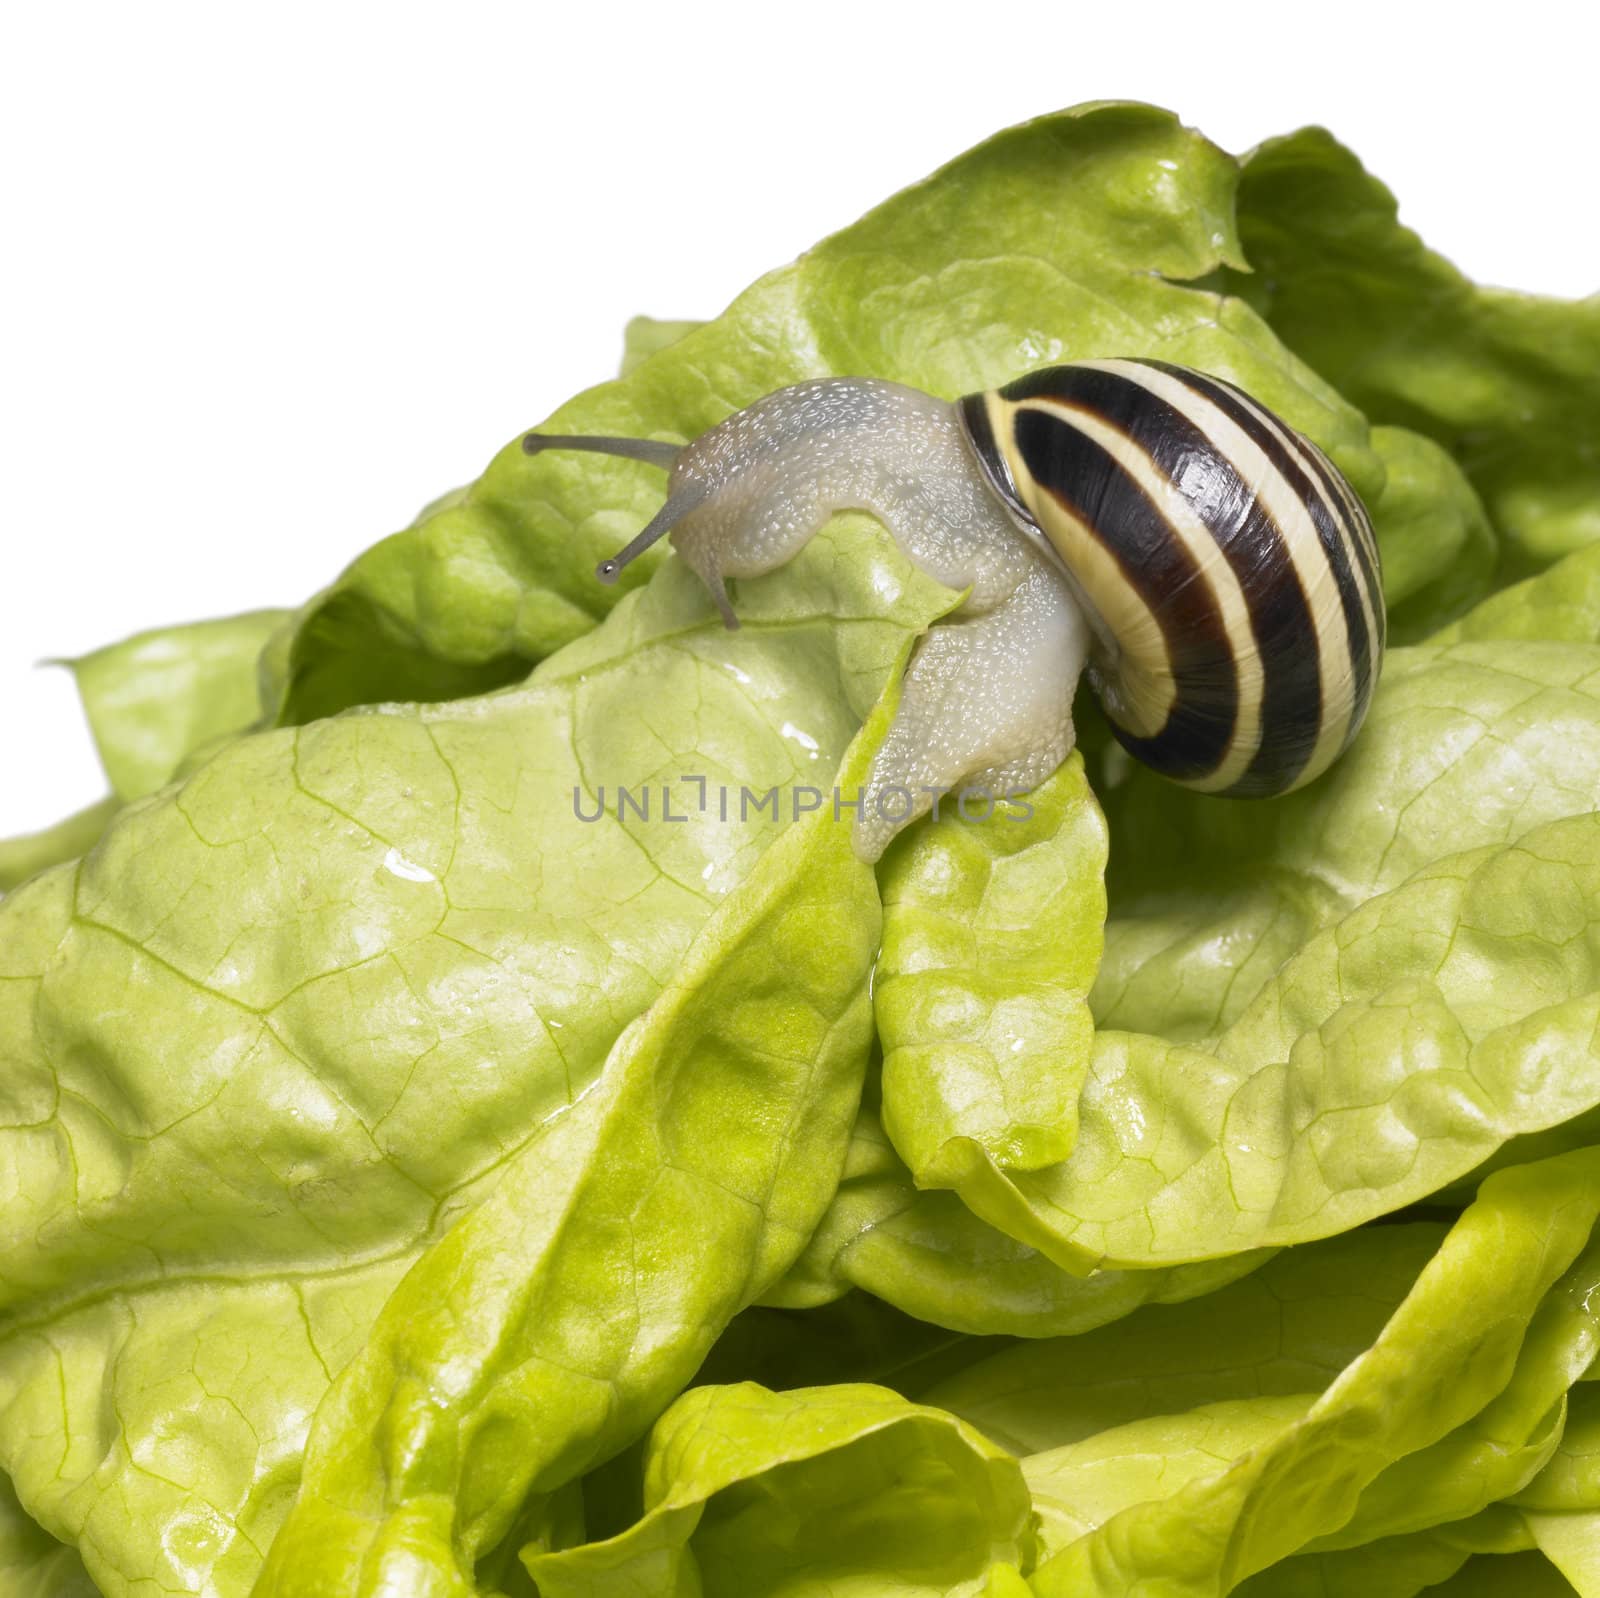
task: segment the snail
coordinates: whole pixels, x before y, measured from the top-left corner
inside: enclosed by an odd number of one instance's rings
[[[1362,502],[1322,451],[1234,384],[1198,371],[1150,359],[1099,359],[1052,366],[950,403],[889,381],[840,376],[781,388],[680,446],[646,440],[529,433],[525,450],[584,449],[642,460],[670,471],[668,498],[648,525],[596,573],[605,583],[664,534],[707,586],[728,627],[738,627],[725,579],[759,575],[788,561],[836,510],[863,510],[878,517],[916,567],[967,595],[959,611],[924,635],[907,669],[898,710],[870,771],[869,792],[909,794],[910,808],[865,805],[854,814],[854,847],[873,861],[901,828],[957,786],[1016,796],[1044,781],[1073,748],[1072,698],[1085,667],[1117,738],[1131,755],[1167,778],[1207,793],[1243,797],[1278,796],[1313,780],[1351,743],[1371,700],[1386,636],[1377,544]]]

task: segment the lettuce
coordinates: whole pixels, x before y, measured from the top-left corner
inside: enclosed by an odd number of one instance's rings
[[[262,720],[262,654],[290,620],[287,611],[263,611],[209,622],[151,630],[64,663],[72,669],[92,735],[112,791],[106,798],[35,835],[0,841],[0,894],[49,866],[76,858],[91,849],[121,805],[157,790],[206,747]]]
[[[1600,295],[1571,304],[1473,285],[1399,222],[1395,197],[1325,130],[1312,128],[1263,143],[1242,162],[1236,218],[1253,277],[1223,277],[1265,315],[1279,336],[1374,421],[1422,432],[1449,449],[1482,497],[1503,546],[1503,572],[1518,575],[1600,540],[1600,463],[1592,448],[1594,418],[1600,410]]]
[[[485,1198],[414,1264],[321,1405],[307,1447],[301,1496],[275,1541],[257,1591],[292,1595],[393,1590],[470,1592],[474,1561],[504,1539],[530,1494],[555,1492],[634,1436],[694,1374],[716,1333],[794,1259],[836,1185],[868,1050],[866,990],[877,928],[875,884],[851,851],[847,826],[821,810],[785,831],[707,921],[654,1002],[617,1038],[602,1075],[515,1154]],[[839,767],[841,782],[859,781],[889,718],[886,704]],[[740,1145],[726,1135],[730,1116],[752,1132]],[[597,1323],[591,1306],[615,1296],[617,1308]],[[1021,1487],[1013,1491],[1013,1519],[1026,1520]]]
[[[401,707],[238,740],[181,783],[124,810],[89,860],[41,875],[7,901],[0,1017],[8,1091],[5,1310],[14,1329],[0,1349],[6,1466],[51,1534],[85,1546],[96,1579],[116,1590],[150,1561],[162,1581],[249,1587],[300,1479],[310,1417],[344,1403],[407,1410],[405,1371],[470,1357],[444,1324],[412,1345],[405,1294],[431,1295],[440,1272],[489,1317],[467,1336],[486,1372],[511,1353],[538,1257],[584,1327],[588,1297],[562,1281],[588,1259],[586,1227],[610,1228],[626,1259],[703,1248],[718,1267],[694,1304],[644,1314],[571,1396],[575,1421],[626,1367],[630,1338],[653,1350],[637,1378],[665,1400],[689,1378],[719,1326],[797,1253],[833,1190],[867,1058],[864,988],[876,931],[877,896],[827,807],[787,829],[764,811],[724,827],[713,812],[658,836],[634,815],[581,822],[573,798],[590,768],[639,792],[699,769],[758,792],[835,765],[912,637],[950,598],[883,553],[881,540],[841,534],[752,598],[759,624],[730,639],[676,571],[520,690],[424,712]],[[693,1117],[723,1113],[748,1094],[753,1165],[737,1179],[727,1142],[696,1130]],[[564,1209],[580,1163],[614,1184],[616,1216]],[[310,1467],[356,1475],[337,1428],[311,1432]],[[648,1248],[633,1206],[654,1204],[683,1235]],[[540,1241],[526,1206],[551,1169],[563,1170]],[[639,1095],[663,1118],[623,1182],[623,1144],[643,1134]],[[787,1132],[771,1090],[786,1060],[797,1099]],[[734,982],[721,1068],[706,1026]],[[366,1347],[375,1367],[329,1395],[331,1379]],[[776,936],[795,943],[784,980],[764,980]],[[666,1093],[664,1057],[686,1048],[683,1094]],[[507,1236],[529,1250],[526,1276],[504,1270]],[[657,690],[673,682],[685,716],[662,720]],[[490,1280],[513,1292],[496,1321],[488,1309]],[[859,913],[849,941],[836,912],[854,896]],[[657,1342],[670,1322],[686,1341],[672,1357]],[[550,1347],[553,1372],[578,1356]],[[612,1285],[621,1266],[587,1265]],[[691,1164],[712,1157],[705,1189]]]
[[[120,806],[114,796],[107,797],[38,832],[0,840],[0,893],[6,892],[48,867],[78,858],[93,847]]]
[[[887,1389],[845,1384],[777,1393],[747,1385],[695,1387],[668,1410],[652,1431],[644,1461],[643,1514],[623,1531],[606,1540],[551,1551],[531,1543],[521,1555],[543,1598],[593,1598],[647,1591],[737,1595],[828,1593],[871,1582],[869,1590],[906,1596],[972,1592],[994,1563],[1034,1562],[1032,1502],[1015,1460],[940,1410],[913,1405]]]
[[[116,796],[126,803],[158,790],[177,773],[186,759],[212,742],[245,729],[262,717],[257,661],[288,618],[288,612],[267,610],[211,622],[154,630],[67,662],[74,674],[100,757]]]
[[[1400,226],[1388,192],[1319,129],[1231,158],[1163,111],[1108,103],[1007,130],[754,285],[710,323],[632,322],[621,376],[562,405],[551,427],[684,439],[773,387],[830,371],[880,375],[951,397],[1075,355],[1155,353],[1232,376],[1328,449],[1373,507],[1394,643],[1363,735],[1323,780],[1268,804],[1202,799],[1131,769],[1085,701],[1079,750],[1014,815],[929,817],[869,869],[854,857],[842,808],[886,728],[909,649],[960,598],[914,572],[868,518],[840,517],[788,568],[738,586],[743,630],[725,633],[694,578],[658,549],[609,590],[591,573],[660,503],[660,476],[634,463],[510,447],[299,607],[140,634],[72,663],[112,794],[51,832],[0,849],[0,1594],[514,1598],[662,1594],[878,1595],[1600,1593],[1600,945],[1600,505],[1596,302],[1564,305],[1473,287]]]
[[[51,1538],[24,1512],[8,1479],[0,1478],[0,1589],[10,1598],[94,1598],[99,1590],[91,1582],[76,1551]]]
[[[1490,1460],[1528,1478],[1544,1463],[1539,1454],[1493,1447],[1508,1420],[1513,1444],[1524,1434],[1504,1402],[1525,1361],[1538,1360],[1545,1387],[1561,1395],[1593,1356],[1600,1336],[1594,1299],[1600,1254],[1589,1249],[1589,1234],[1600,1211],[1600,1154],[1585,1152],[1500,1173],[1486,1183],[1370,1348],[1353,1361],[1321,1396],[1247,1400],[1195,1408],[1182,1418],[1174,1450],[1105,1433],[1073,1448],[1116,1459],[1127,1446],[1142,1476],[1153,1451],[1162,1462],[1158,1493],[1116,1471],[1106,1491],[1084,1497],[1094,1516],[1045,1559],[1031,1581],[1041,1597],[1125,1592],[1135,1580],[1159,1580],[1170,1593],[1225,1591],[1319,1538],[1360,1523],[1369,1492],[1390,1499],[1383,1473],[1396,1472],[1444,1503],[1407,1495],[1399,1507],[1423,1525],[1462,1517],[1478,1483],[1449,1446],[1459,1428],[1483,1432]],[[1560,1327],[1541,1339],[1537,1311],[1552,1294]],[[1078,1455],[1048,1456],[1050,1479],[1075,1467]],[[1548,1448],[1560,1433],[1540,1410]],[[1398,1515],[1372,1516],[1387,1534]],[[1472,1263],[1486,1256],[1495,1262],[1489,1273]]]

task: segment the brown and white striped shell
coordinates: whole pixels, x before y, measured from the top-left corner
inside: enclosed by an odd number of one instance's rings
[[[1322,451],[1243,391],[1212,375],[1153,360],[1113,359],[1050,367],[958,402],[958,412],[980,463],[1015,519],[1056,557],[1085,608],[1095,635],[1088,670],[1117,736],[1133,756],[1167,777],[1205,792],[1268,797],[1310,782],[1346,748],[1367,711],[1383,654],[1385,615],[1373,528],[1357,496]]]

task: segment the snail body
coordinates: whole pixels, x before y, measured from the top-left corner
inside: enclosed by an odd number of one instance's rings
[[[1369,705],[1384,651],[1385,619],[1376,542],[1363,505],[1322,451],[1236,387],[1209,375],[1158,361],[1118,359],[1053,366],[951,404],[894,383],[856,378],[819,379],[777,391],[716,425],[684,448],[649,441],[528,434],[525,449],[587,448],[647,460],[670,470],[668,500],[647,527],[597,573],[604,582],[665,533],[706,584],[729,627],[738,625],[724,582],[783,565],[836,510],[863,509],[882,521],[915,566],[968,595],[959,612],[924,636],[908,668],[896,717],[874,763],[868,787],[910,794],[909,810],[886,819],[864,806],[854,822],[856,851],[873,860],[899,829],[957,785],[1018,794],[1044,780],[1073,747],[1072,695],[1085,668],[1121,744],[1162,776],[1206,792],[1256,798],[1287,792],[1317,777],[1354,738]]]

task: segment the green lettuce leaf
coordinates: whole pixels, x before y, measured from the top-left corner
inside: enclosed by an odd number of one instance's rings
[[[1537,1546],[1585,1598],[1600,1591],[1600,1389],[1590,1380],[1574,1388],[1568,1400],[1566,1422],[1558,1445],[1545,1468],[1510,1501],[1520,1510]]]
[[[1600,1005],[1600,818],[1591,813],[1538,827],[1510,846],[1448,854],[1313,938],[1274,977],[1210,1053],[1131,1033],[1099,1033],[1082,1106],[1077,1150],[1060,1167],[1012,1175],[983,1194],[987,1218],[1066,1265],[1158,1265],[1321,1237],[1417,1200],[1471,1169],[1511,1138],[1555,1125],[1594,1106],[1600,1088],[1589,1065]]]
[[[76,858],[92,848],[120,807],[120,802],[112,795],[39,832],[0,840],[0,894],[6,893],[40,872],[50,867]]]
[[[1239,1598],[1410,1598],[1419,1593],[1445,1592],[1448,1581],[1482,1554],[1509,1555],[1511,1560],[1480,1560],[1482,1564],[1509,1574],[1521,1570],[1514,1557],[1535,1547],[1522,1517],[1496,1507],[1471,1518],[1421,1532],[1386,1538],[1335,1552],[1296,1555],[1251,1577],[1234,1589]],[[1548,1588],[1538,1583],[1526,1589],[1516,1585],[1493,1589],[1501,1593],[1546,1592]]]
[[[1211,1041],[1238,1020],[1272,975],[1313,935],[1450,852],[1511,843],[1537,824],[1593,811],[1600,764],[1600,649],[1520,640],[1390,651],[1369,719],[1349,753],[1318,783],[1270,804],[1191,799],[1140,771],[1102,794],[1111,831],[1107,952],[1091,1001],[1101,1026],[1155,1032],[1187,1043]]]
[[[844,1174],[830,1206],[806,1250],[788,1276],[766,1296],[766,1302],[798,1307],[830,1302],[853,1287],[869,1292],[917,1318],[960,1333],[1038,1338],[1079,1334],[1120,1319],[1146,1303],[1175,1303],[1211,1291],[1260,1267],[1271,1251],[1247,1252],[1165,1269],[1101,1270],[1087,1276],[1066,1271],[1039,1252],[980,1220],[953,1192],[919,1192],[883,1131],[875,1103],[866,1102],[855,1127]]]
[[[1475,286],[1399,222],[1394,196],[1324,129],[1309,128],[1261,144],[1245,158],[1237,193],[1239,231],[1254,277],[1224,272],[1218,281],[1249,298],[1284,341],[1374,422],[1407,427],[1438,440],[1462,463],[1506,546],[1505,567],[1516,576],[1600,539],[1600,458],[1593,449],[1594,419],[1600,412],[1600,295],[1569,303]]]
[[[1186,1491],[1197,1492],[1218,1475],[1243,1468],[1253,1451],[1281,1448],[1285,1432],[1304,1423],[1312,1403],[1311,1395],[1283,1395],[1210,1404],[1182,1414],[1129,1424],[1022,1463],[1041,1521],[1041,1541],[1047,1554],[1090,1536],[1114,1516]],[[1262,1569],[1235,1586],[1222,1574],[1215,1590],[1266,1598],[1409,1598],[1458,1571],[1474,1552],[1512,1553],[1536,1546],[1523,1517],[1493,1505],[1469,1517],[1401,1535],[1378,1537],[1335,1550],[1300,1553]]]
[[[1070,1270],[1171,1265],[1326,1236],[1418,1200],[1472,1169],[1511,1138],[1558,1124],[1600,1103],[1591,1045],[1600,1015],[1600,815],[1590,813],[1539,827],[1512,844],[1444,856],[1311,939],[1268,983],[1211,1052],[1133,1033],[1099,1032],[1080,1109],[1080,1139],[1066,1162],[1037,1171],[1001,1172],[993,1165],[962,1194],[984,1219]]]
[[[974,1173],[991,1161],[1001,1169],[1034,1170],[1065,1159],[1076,1139],[1077,1105],[1095,1026],[1086,1000],[1099,960],[1104,917],[1105,827],[1076,754],[1030,796],[1026,813],[969,822],[953,807],[903,838],[880,871],[886,924],[874,982],[874,1013],[882,1049],[883,1124],[918,1186],[964,1190]]]
[[[1327,1236],[1461,1180],[1508,1142],[1584,1113],[1596,1104],[1588,1044],[1600,990],[1590,872],[1585,868],[1600,761],[1600,648],[1524,641],[1396,651],[1363,737],[1326,780],[1269,807],[1194,799],[1144,776],[1112,791],[1113,903],[1121,901],[1093,998],[1104,1030],[1091,1038],[1077,999],[1093,968],[1103,909],[1099,817],[1063,830],[1059,798],[1074,766],[1042,791],[1036,825],[1058,829],[1047,841],[1016,827],[977,829],[970,844],[957,816],[909,836],[885,865],[889,918],[876,1001],[884,1064],[883,1122],[918,1187],[953,1186],[981,1218],[1070,1271],[1175,1264]],[[1533,827],[1569,820],[1547,864]],[[944,1314],[933,1317],[969,1330],[1016,1330]],[[1006,860],[1009,885],[991,889],[992,859]],[[1566,1045],[1553,1072],[1541,1064],[1558,1035]],[[1031,1052],[1007,1060],[1025,1032]]]
[[[1566,640],[1583,643],[1600,643],[1600,544],[1585,547],[1560,560],[1541,573],[1498,591],[1435,636],[1433,642],[1441,644],[1492,639]]]
[[[695,320],[663,320],[641,315],[630,319],[624,330],[624,347],[618,375],[625,379],[651,356],[675,343],[681,338],[704,324]]]
[[[1421,434],[1394,427],[1374,427],[1370,437],[1387,471],[1382,494],[1373,508],[1379,534],[1390,647],[1423,640],[1482,598],[1492,586],[1500,548],[1483,506],[1473,488],[1442,446]]]
[[[1467,1518],[1527,1487],[1543,1470],[1559,1445],[1566,1419],[1568,1391],[1591,1364],[1600,1345],[1600,1246],[1591,1244],[1562,1277],[1532,1317],[1509,1382],[1475,1416],[1438,1442],[1392,1461],[1363,1491],[1356,1513],[1346,1525],[1312,1543],[1312,1551],[1348,1549],[1378,1538],[1391,1538]]]
[[[553,1552],[530,1546],[523,1558],[543,1598],[601,1598],[650,1592],[702,1598],[831,1598],[848,1593],[959,1598],[976,1592],[993,1562],[1033,1563],[1032,1507],[1017,1463],[952,1417],[871,1386],[836,1385],[777,1394],[751,1385],[691,1388],[657,1423],[646,1455],[643,1518],[607,1540]]]
[[[0,1473],[0,1592],[7,1598],[99,1598],[99,1591],[90,1581],[77,1552],[47,1535],[23,1510],[8,1478]]]
[[[48,867],[76,858],[92,848],[122,804],[146,796],[169,780],[194,756],[261,719],[262,702],[259,660],[265,647],[292,614],[285,611],[262,611],[235,617],[150,631],[61,664],[71,667],[101,760],[114,793],[39,833],[0,841],[0,895]]]
[[[548,662],[524,688],[444,708],[394,708],[238,739],[180,784],[125,809],[87,861],[37,878],[0,905],[0,1219],[0,1458],[27,1509],[51,1535],[80,1546],[96,1581],[119,1598],[144,1582],[229,1595],[247,1590],[296,1489],[308,1425],[336,1372],[360,1352],[395,1284],[419,1258],[447,1259],[458,1233],[516,1171],[537,1173],[540,1147],[571,1149],[574,1163],[549,1174],[553,1194],[580,1185],[581,1134],[620,1086],[597,1087],[620,1033],[676,981],[707,920],[727,908],[790,817],[737,809],[738,790],[826,783],[909,640],[951,601],[863,527],[844,525],[789,570],[748,588],[750,626],[728,636],[677,566],[568,656]],[[695,810],[683,772],[733,785],[732,818]],[[771,1249],[797,1250],[810,1227],[799,1199],[763,1232]],[[818,980],[859,947],[836,918],[814,963]],[[617,816],[616,785],[656,790],[655,820]],[[731,1314],[754,1266],[732,1262],[712,1295]],[[839,1117],[837,1163],[855,1102],[818,1112],[817,1138]],[[770,995],[776,1025],[782,995],[809,970],[799,951]],[[743,1011],[758,1022],[765,977],[749,971]],[[689,823],[663,824],[658,803],[663,783]],[[834,1169],[819,1151],[808,1179],[831,1193]],[[611,796],[604,822],[579,821],[591,808],[601,785]],[[779,1158],[757,1114],[756,1156]]]
[[[1591,1598],[1600,1591],[1600,1511],[1558,1513],[1528,1512],[1525,1518],[1539,1550],[1583,1598]]]
[[[1145,1306],[1114,1325],[1080,1335],[1023,1342],[981,1359],[917,1394],[921,1401],[954,1413],[1018,1455],[1042,1455],[1114,1428],[1199,1407],[1261,1396],[1278,1398],[1319,1392],[1375,1341],[1443,1240],[1445,1228],[1436,1222],[1368,1228],[1281,1252],[1247,1277],[1182,1303]]]
[[[1183,1483],[1216,1473],[1300,1422],[1314,1400],[1378,1338],[1441,1240],[1436,1224],[1376,1227],[1284,1253],[1246,1280],[1178,1307],[1150,1307],[1099,1333],[1014,1347],[970,1366],[926,1391],[922,1401],[950,1410],[1022,1456],[1051,1551],[1092,1530],[1129,1505],[1174,1494]],[[1544,1465],[1561,1434],[1564,1394],[1593,1357],[1600,1333],[1592,1303],[1600,1286],[1600,1252],[1589,1250],[1534,1313],[1510,1379],[1480,1412],[1439,1442],[1391,1463],[1364,1488],[1354,1514],[1339,1530],[1313,1543],[1292,1581],[1261,1577],[1261,1591],[1295,1590],[1298,1583],[1356,1590],[1368,1565],[1389,1563],[1391,1581],[1416,1570],[1438,1581],[1467,1556],[1458,1534],[1435,1538],[1433,1529],[1483,1514],[1495,1500],[1528,1485],[1517,1502],[1524,1505],[1557,1464]],[[1373,1561],[1355,1552],[1370,1542],[1386,1548],[1393,1560]]]
[[[1376,499],[1384,476],[1361,416],[1291,356],[1244,302],[1180,284],[1228,264],[1243,265],[1231,223],[1238,164],[1169,114],[1147,106],[1102,104],[1049,116],[999,134],[748,289],[717,319],[687,332],[616,380],[579,395],[548,418],[547,429],[686,440],[774,388],[837,372],[891,378],[951,398],[1073,356],[1152,353],[1231,376],[1325,446],[1361,490]],[[291,651],[282,718],[298,723],[362,701],[448,698],[519,678],[531,662],[587,630],[617,597],[592,574],[660,506],[662,476],[647,466],[571,453],[524,454],[517,440],[503,449],[462,500],[372,548],[303,611]],[[661,557],[649,555],[635,567],[640,580]]]
[[[257,665],[263,650],[290,613],[268,610],[228,618],[151,630],[64,663],[72,669],[101,759],[116,795],[125,802],[144,797],[169,781],[191,753],[257,722],[262,714]]]
[[[868,985],[880,922],[874,878],[851,849],[849,820],[819,809],[783,833],[709,919],[652,1007],[622,1034],[595,1086],[520,1151],[478,1206],[408,1272],[362,1349],[322,1403],[309,1439],[300,1498],[275,1540],[256,1591],[261,1598],[408,1592],[471,1595],[474,1564],[510,1531],[529,1493],[552,1493],[632,1440],[683,1388],[724,1326],[790,1265],[826,1208],[842,1164],[871,1041]],[[847,790],[862,780],[893,709],[883,704],[838,770]]]
[[[1040,1523],[1041,1550],[1045,1558],[1036,1586],[1046,1594],[1064,1590],[1060,1580],[1069,1551],[1118,1519],[1142,1511],[1152,1519],[1185,1489],[1200,1487],[1230,1470],[1234,1462],[1263,1450],[1304,1422],[1316,1395],[1302,1393],[1202,1404],[1182,1413],[1129,1422],[1024,1460],[1024,1473]],[[1126,1561],[1125,1576],[1131,1584],[1139,1568]],[[1231,1584],[1225,1576],[1216,1587],[1225,1592]]]
[[[1155,1441],[1129,1448],[1102,1434],[1024,1467],[1039,1505],[1043,1478],[1073,1464],[1076,1449],[1104,1461],[1095,1525],[1048,1557],[1030,1579],[1040,1598],[1122,1593],[1141,1580],[1171,1595],[1224,1593],[1319,1537],[1339,1532],[1360,1512],[1363,1494],[1399,1460],[1440,1446],[1434,1463],[1451,1465],[1451,1434],[1465,1425],[1488,1436],[1498,1401],[1517,1387],[1519,1368],[1528,1364],[1572,1370],[1583,1342],[1592,1356],[1596,1332],[1593,1317],[1554,1360],[1538,1312],[1553,1288],[1563,1310],[1593,1297],[1600,1250],[1585,1251],[1600,1208],[1600,1155],[1592,1150],[1498,1173],[1457,1223],[1375,1342],[1319,1397],[1242,1400],[1198,1410],[1181,1419],[1176,1449]],[[1176,1489],[1150,1498],[1138,1460],[1154,1449]],[[1071,1517],[1087,1499],[1082,1494],[1063,1501],[1062,1514]],[[1441,1484],[1447,1491],[1461,1478],[1446,1470]],[[1142,1430],[1161,1429],[1160,1421],[1133,1423]]]
[[[1575,1387],[1570,1397],[1565,1427],[1556,1451],[1547,1465],[1513,1500],[1517,1506],[1534,1511],[1600,1511],[1600,1389],[1591,1380]]]

